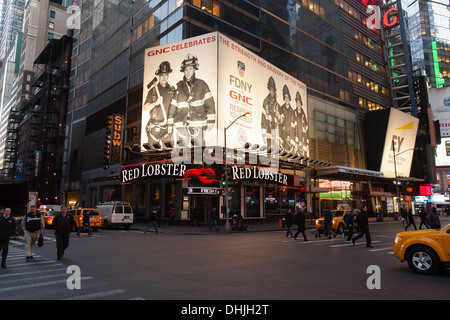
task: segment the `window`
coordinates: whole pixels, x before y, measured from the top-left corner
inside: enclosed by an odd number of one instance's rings
[[[48,40],[52,40],[53,38],[53,34],[52,33],[48,33]]]
[[[50,18],[55,18],[55,11],[51,10],[50,11]]]
[[[49,22],[49,27],[48,25],[49,29],[53,29],[52,30],[55,28],[55,24],[53,22]]]

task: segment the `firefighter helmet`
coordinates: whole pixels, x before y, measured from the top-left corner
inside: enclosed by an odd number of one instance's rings
[[[196,69],[194,70],[198,70],[199,65],[197,56],[191,55],[193,54],[188,54],[185,58],[181,65],[181,72],[185,72],[184,71],[187,66],[192,66]]]
[[[275,81],[272,76],[271,76],[268,81],[267,88],[270,89],[270,88],[274,89],[275,92],[276,90],[276,86]]]
[[[296,99],[295,100],[300,102],[301,105],[303,105],[302,99],[300,94],[297,90],[296,97]]]
[[[288,88],[287,85],[284,85],[283,88],[283,100],[287,94],[289,101],[291,101],[291,96]]]
[[[164,73],[171,73],[173,70],[171,68],[170,62],[166,61],[163,61],[160,65],[158,69],[155,73],[157,75]]]

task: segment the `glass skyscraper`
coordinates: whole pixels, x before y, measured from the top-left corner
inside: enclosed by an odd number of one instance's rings
[[[425,1],[409,0],[407,8],[410,39],[411,57],[413,65],[413,70],[425,70],[432,87],[441,88],[445,85],[448,86],[450,82],[450,13],[450,0]]]

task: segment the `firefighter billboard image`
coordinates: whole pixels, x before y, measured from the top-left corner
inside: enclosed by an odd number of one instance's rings
[[[152,145],[157,142],[162,145],[167,141],[190,141],[194,139],[198,145],[215,145],[217,126],[216,122],[217,94],[217,78],[216,74],[217,56],[217,39],[212,35],[190,39],[186,41],[148,49],[145,54],[144,73],[144,82],[141,133],[141,146],[145,143]]]
[[[215,146],[224,147],[224,128],[230,126],[227,130],[227,148],[242,149],[246,143],[308,156],[309,146],[306,86],[302,83],[247,49],[219,33],[215,32],[173,43],[147,49],[145,53],[143,103],[142,113],[141,144],[158,142],[186,140],[193,141],[204,146]]]

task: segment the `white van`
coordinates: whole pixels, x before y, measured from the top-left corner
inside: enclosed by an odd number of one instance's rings
[[[101,216],[102,222],[102,226],[105,228],[109,228],[112,226],[124,226],[127,230],[133,224],[134,218],[133,210],[129,202],[113,201],[108,202],[100,202],[96,207]]]

